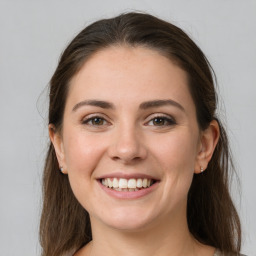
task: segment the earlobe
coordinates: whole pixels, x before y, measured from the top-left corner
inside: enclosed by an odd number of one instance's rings
[[[55,127],[53,124],[49,124],[48,128],[49,134],[50,139],[54,147],[57,159],[59,164],[60,170],[62,173],[67,174],[67,170],[65,161],[65,157],[63,143],[61,135],[57,132]]]
[[[208,164],[211,159],[219,139],[220,134],[218,121],[214,120],[213,120],[208,127],[208,128],[203,131],[202,132],[200,142],[201,147],[198,153],[195,165],[195,173],[201,173],[203,169],[204,170],[207,169]]]

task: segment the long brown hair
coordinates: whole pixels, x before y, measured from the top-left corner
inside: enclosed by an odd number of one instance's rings
[[[196,107],[197,119],[200,129],[204,131],[212,120],[217,120],[220,128],[220,138],[212,158],[207,169],[203,174],[195,175],[188,195],[187,214],[188,225],[191,233],[196,239],[205,244],[218,248],[224,252],[239,253],[241,244],[241,231],[239,218],[229,193],[229,186],[230,174],[234,171],[230,154],[227,136],[223,127],[216,115],[217,98],[214,83],[214,73],[207,59],[197,45],[178,27],[148,14],[136,13],[126,13],[111,19],[100,20],[88,26],[77,35],[62,54],[57,68],[50,82],[49,124],[54,124],[58,132],[61,132],[64,109],[71,78],[78,72],[86,60],[99,50],[114,45],[143,46],[157,51],[175,63],[187,73],[189,78],[189,88]],[[55,152],[52,144],[50,143],[46,159],[43,178],[43,207],[40,226],[40,238],[43,256],[60,256],[71,250],[77,250],[89,242],[92,238],[89,216],[87,212],[78,202],[72,192],[67,175],[61,174]]]

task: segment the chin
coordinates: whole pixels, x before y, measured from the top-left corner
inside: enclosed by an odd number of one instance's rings
[[[142,210],[142,209],[136,211],[136,210],[131,207],[130,209],[122,209],[124,210],[119,209],[114,211],[109,212],[103,216],[96,218],[102,222],[100,223],[102,223],[110,228],[111,228],[122,231],[133,232],[139,231],[145,229],[155,220],[156,220],[156,214],[145,214],[146,210]]]
[[[148,226],[148,223],[149,222],[140,220],[135,222],[131,220],[132,221],[125,219],[127,220],[116,220],[112,222],[108,223],[108,225],[109,227],[120,231],[129,232],[137,232],[144,229]]]

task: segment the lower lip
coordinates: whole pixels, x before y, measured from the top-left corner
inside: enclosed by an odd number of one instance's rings
[[[142,189],[137,191],[117,191],[113,189],[106,187],[100,182],[102,181],[98,181],[98,182],[100,186],[106,193],[112,197],[120,199],[137,199],[145,196],[149,194],[154,191],[157,187],[159,183],[159,181],[155,182],[154,184],[147,188]]]

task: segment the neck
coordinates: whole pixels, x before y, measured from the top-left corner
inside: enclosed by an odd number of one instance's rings
[[[104,251],[104,255],[113,256],[121,255],[124,256],[133,256],[135,255],[146,256],[150,255],[155,256],[166,256],[170,254],[174,256],[185,255],[197,255],[194,253],[196,242],[189,232],[185,215],[181,219],[181,216],[172,216],[172,218],[161,218],[161,222],[155,223],[147,226],[147,228],[141,228],[134,231],[126,231],[114,229],[100,223],[93,219],[91,219],[93,234],[93,239],[90,250],[91,252],[90,256],[102,256]]]

